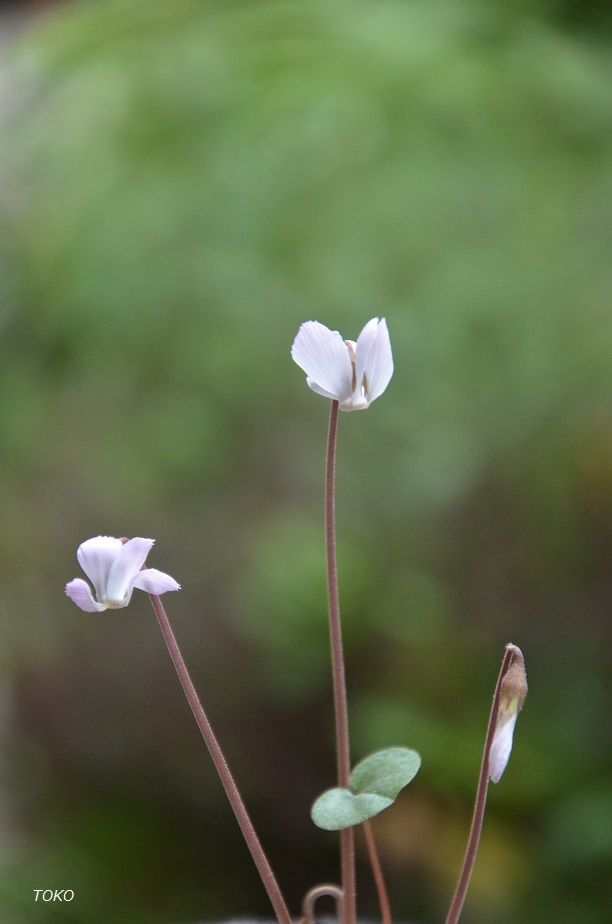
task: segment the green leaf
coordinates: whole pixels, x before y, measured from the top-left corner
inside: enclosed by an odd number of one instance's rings
[[[399,793],[416,776],[421,764],[420,755],[414,750],[401,747],[392,747],[374,753],[358,763],[352,772],[350,779],[351,790],[355,793],[373,793],[394,801]]]
[[[356,795],[346,788],[333,788],[324,792],[314,803],[311,812],[312,819],[317,826],[325,830],[340,830],[357,825],[366,820],[373,817],[392,804],[394,800],[372,793],[364,793]]]
[[[354,768],[350,778],[351,789],[335,787],[326,791],[314,802],[311,812],[312,819],[317,826],[325,830],[339,830],[359,824],[375,816],[392,804],[401,790],[414,778],[420,767],[421,759],[418,753],[410,749],[395,747],[376,752],[363,760]]]

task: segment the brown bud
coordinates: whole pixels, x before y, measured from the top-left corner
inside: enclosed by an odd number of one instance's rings
[[[508,644],[507,648],[512,651],[512,659],[509,667],[502,681],[499,708],[501,713],[518,713],[523,707],[528,691],[528,687],[523,654],[518,646]]]

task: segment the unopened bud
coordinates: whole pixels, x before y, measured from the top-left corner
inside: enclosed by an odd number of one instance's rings
[[[509,645],[508,648],[512,650],[512,660],[502,680],[498,707],[496,727],[489,755],[489,775],[492,782],[498,783],[508,763],[513,743],[513,735],[517,717],[524,704],[528,689],[523,654],[517,646]]]

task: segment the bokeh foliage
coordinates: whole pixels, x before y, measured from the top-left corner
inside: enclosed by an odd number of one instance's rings
[[[524,648],[531,686],[508,773],[492,793],[482,852],[465,916],[466,924],[603,922],[606,908],[605,871],[612,858],[603,710],[612,504],[611,357],[612,70],[603,33],[565,32],[528,3],[214,0],[103,0],[60,7],[12,49],[2,165],[2,361],[0,365],[3,663],[6,817],[0,899],[11,922],[168,922],[268,910],[176,686],[143,598],[126,611],[86,619],[61,597],[78,541],[97,533],[158,536],[153,563],[177,576],[186,588],[169,605],[190,661],[294,908],[315,879],[335,877],[335,838],[313,829],[307,813],[314,795],[334,783],[320,510],[326,403],[308,392],[287,351],[300,321],[314,317],[352,337],[374,313],[387,316],[397,363],[392,385],[367,414],[342,415],[339,454],[339,545],[355,757],[392,744],[415,747],[424,756],[420,777],[376,825],[399,919],[434,920],[442,915],[463,850],[489,698],[506,640]],[[32,904],[32,887],[75,888],[70,911]],[[363,865],[362,909],[375,914],[374,897]]]

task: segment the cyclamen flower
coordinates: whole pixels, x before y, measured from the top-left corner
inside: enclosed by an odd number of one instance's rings
[[[512,748],[514,730],[518,715],[523,706],[527,693],[527,681],[522,654],[511,665],[503,681],[498,709],[496,727],[489,755],[489,777],[492,782],[498,783],[507,765]]]
[[[293,359],[307,375],[307,384],[313,391],[327,398],[338,401],[340,409],[347,411],[365,409],[385,391],[393,373],[393,361],[388,329],[384,318],[373,318],[365,325],[356,342],[344,339],[338,331],[332,331],[318,321],[307,321],[301,325],[292,346],[291,354]]]
[[[77,577],[66,585],[65,592],[82,611],[91,612],[125,607],[129,604],[134,588],[142,589],[148,593],[158,595],[168,591],[180,590],[180,586],[172,577],[154,568],[141,569],[155,540],[137,537],[124,542],[120,539],[106,536],[98,536],[82,543],[77,550],[77,559],[81,567],[94,586],[95,597],[86,581]]]

